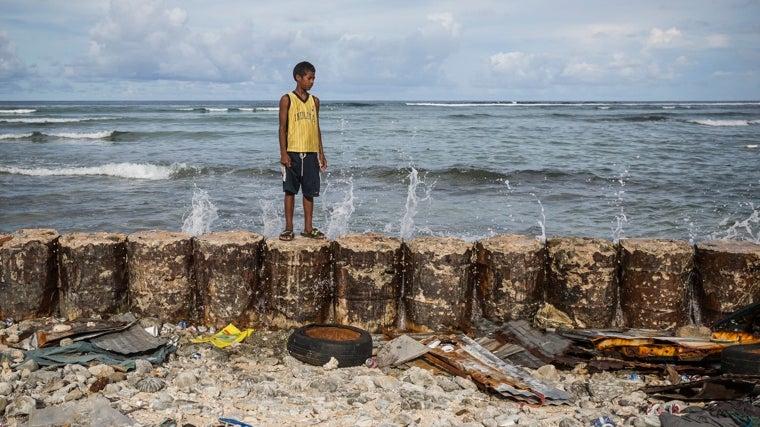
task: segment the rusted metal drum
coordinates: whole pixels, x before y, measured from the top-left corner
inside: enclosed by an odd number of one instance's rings
[[[696,286],[703,324],[709,325],[739,309],[747,305],[760,301],[760,244],[744,241],[722,240],[715,240],[696,244]]]
[[[544,300],[547,254],[545,245],[536,239],[520,235],[500,235],[476,242],[477,298],[482,317],[492,321],[501,322],[513,320],[531,320]]]
[[[277,238],[266,239],[262,251],[263,261],[262,266],[261,287],[265,301],[265,316],[261,319],[268,327],[276,329],[289,329],[311,323],[325,323],[329,319],[333,292],[333,283],[331,277],[331,245],[329,241],[297,237],[291,241],[282,241]]]
[[[127,251],[130,303],[132,310],[137,314],[144,317],[153,317],[172,322],[185,321],[195,321],[197,317],[196,304],[196,290],[195,283],[192,279],[192,242],[190,236],[184,233],[157,230],[136,232],[127,236]]]
[[[58,310],[58,301],[57,282],[58,276],[56,252],[59,233],[53,229],[22,229],[8,235],[0,235],[0,319],[22,320],[48,316]]]
[[[456,329],[461,330],[468,330],[470,325],[471,305],[474,278],[473,269],[473,244],[460,239],[428,236],[411,239],[404,242],[404,283],[402,299],[404,303],[406,325],[404,329],[423,332],[442,332]]]
[[[257,324],[264,307],[258,279],[259,271],[259,258],[264,236],[247,231],[236,230],[233,231],[212,232],[193,237],[193,255],[195,279],[199,294],[199,303],[204,324],[222,328],[231,322],[240,327],[248,327]]]
[[[570,316],[579,327],[596,328],[605,328],[611,326],[616,315],[618,282],[617,267],[618,262],[617,247],[615,243],[601,239],[571,237],[549,238],[547,243],[549,262],[549,284],[547,298],[550,303]]]
[[[620,243],[621,278],[620,289],[620,304],[624,321],[624,326],[636,328],[665,329],[673,329],[692,323],[689,311],[692,285],[690,281],[694,264],[694,247],[684,241],[678,241],[658,239],[622,239]]]
[[[402,277],[401,267],[402,251],[402,240],[374,233],[368,234],[352,234],[344,235],[335,240],[333,249],[334,259],[335,294],[335,323],[357,327],[372,333],[395,328],[398,319]]]
[[[59,240],[59,266],[60,314],[70,320],[79,318],[98,317],[106,318],[112,315],[128,311],[128,285],[126,251],[126,235],[118,233],[106,233],[102,232],[84,233],[78,232],[62,235]]]

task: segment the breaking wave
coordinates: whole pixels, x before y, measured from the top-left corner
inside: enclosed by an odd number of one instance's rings
[[[99,166],[85,167],[50,168],[32,168],[10,167],[0,167],[0,173],[43,177],[52,176],[105,176],[134,179],[155,180],[162,180],[169,179],[186,174],[188,170],[196,170],[195,167],[177,163],[168,166],[151,164],[123,163],[112,163]]]

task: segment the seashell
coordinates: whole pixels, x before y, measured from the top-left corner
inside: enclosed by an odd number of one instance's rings
[[[135,387],[142,392],[146,392],[153,393],[163,389],[166,385],[165,381],[159,378],[152,377],[142,379],[136,383]]]

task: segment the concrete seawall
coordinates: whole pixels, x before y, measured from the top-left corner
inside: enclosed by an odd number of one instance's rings
[[[578,327],[672,328],[697,321],[707,325],[744,306],[760,300],[760,245],[746,241],[711,241],[691,245],[686,242],[658,239],[622,239],[618,244],[606,240],[572,237],[549,238],[546,243],[521,235],[502,235],[474,242],[428,236],[405,240],[372,233],[344,235],[333,241],[320,241],[298,237],[293,242],[283,242],[246,231],[217,232],[191,237],[183,233],[155,230],[126,235],[117,233],[75,233],[60,235],[55,229],[23,229],[0,237],[0,318],[17,320],[54,315],[67,318],[106,317],[127,311],[169,322],[185,321],[221,327],[233,321],[238,326],[279,329],[315,322],[345,323],[375,332],[392,329],[420,331],[466,330],[481,317],[496,322],[531,318],[546,302],[567,313]]]

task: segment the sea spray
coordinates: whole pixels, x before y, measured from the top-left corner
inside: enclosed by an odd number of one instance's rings
[[[760,243],[760,230],[753,229],[753,223],[755,227],[760,226],[760,212],[751,201],[746,203],[751,211],[748,217],[742,220],[737,220],[725,230],[721,232],[716,232],[710,235],[710,239],[743,240],[755,243]],[[720,222],[720,226],[724,227],[730,222],[730,218],[726,218]]]
[[[344,197],[341,201],[334,203],[330,209],[326,234],[331,240],[349,232],[349,223],[351,216],[355,211],[354,200],[354,189],[352,177],[349,177],[346,181],[338,180],[339,184],[344,182],[346,186]]]
[[[538,198],[534,193],[530,193],[536,200],[539,205],[541,218],[540,220],[536,220],[541,230],[541,235],[534,236],[542,243],[546,243],[547,238],[545,225],[546,221],[545,211],[543,206],[541,202]]]
[[[628,174],[628,170],[625,170],[616,181],[620,184],[619,190],[613,193],[615,197],[614,202],[614,206],[619,209],[619,213],[614,218],[612,222],[614,226],[612,229],[612,238],[614,243],[618,243],[623,234],[624,225],[628,220],[624,210],[623,200],[625,192],[624,188],[626,183],[625,179]]]
[[[432,190],[435,183],[428,185],[419,178],[418,172],[413,166],[408,176],[409,182],[405,207],[405,212],[400,224],[400,232],[399,234],[402,239],[409,239],[413,237],[415,230],[415,217],[418,211],[419,202],[423,201],[430,200]],[[420,199],[417,195],[417,189],[421,184],[425,191],[425,196]]]
[[[192,199],[192,209],[189,215],[185,217],[181,231],[191,236],[197,236],[211,231],[211,225],[218,217],[217,208],[211,201],[207,192],[195,186]]]
[[[263,225],[263,233],[265,237],[272,237],[277,236],[284,227],[284,221],[273,201],[267,199],[263,199],[258,202],[261,208],[261,217]]]

